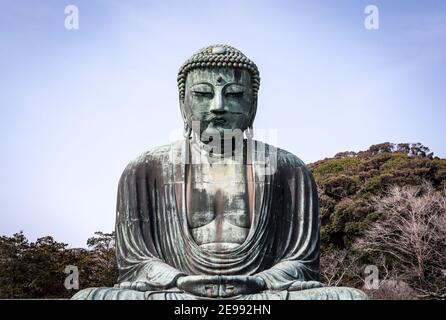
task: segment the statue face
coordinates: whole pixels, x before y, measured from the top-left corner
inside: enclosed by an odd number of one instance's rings
[[[200,136],[220,134],[222,138],[226,130],[233,130],[238,129],[243,131],[248,128],[254,108],[256,102],[253,95],[250,73],[246,70],[229,68],[214,68],[210,69],[195,69],[190,71],[187,76],[185,88],[184,110],[188,124],[194,131],[198,131],[197,126],[192,124],[193,121],[199,121],[200,125],[200,132],[194,132]]]

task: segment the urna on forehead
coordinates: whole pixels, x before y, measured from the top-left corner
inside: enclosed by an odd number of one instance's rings
[[[187,75],[193,70],[202,69],[208,70],[217,68],[234,69],[239,69],[248,71],[251,77],[253,93],[256,97],[260,83],[260,77],[258,69],[254,62],[248,58],[239,50],[233,47],[226,45],[212,45],[200,50],[187,60],[181,67],[178,74],[178,85],[180,98],[184,99]]]

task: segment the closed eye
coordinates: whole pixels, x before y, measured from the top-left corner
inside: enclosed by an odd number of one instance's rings
[[[200,83],[193,85],[190,89],[193,96],[200,97],[212,98],[213,96],[213,91],[212,86],[206,83]]]
[[[229,98],[242,98],[244,94],[245,89],[243,85],[232,83],[233,84],[229,84],[225,89],[225,96]]]
[[[213,97],[213,92],[203,91],[192,91],[192,93],[194,96],[205,97],[209,97],[209,98]]]
[[[244,93],[243,91],[238,91],[240,92],[226,92],[226,96],[228,97],[241,98],[243,97]]]

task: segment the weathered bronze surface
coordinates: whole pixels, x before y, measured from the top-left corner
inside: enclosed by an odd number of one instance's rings
[[[148,151],[126,166],[119,183],[116,222],[117,258],[120,275],[115,288],[91,288],[80,291],[72,299],[201,299],[218,298],[241,299],[366,299],[367,295],[356,289],[327,287],[319,282],[319,208],[315,183],[311,174],[300,159],[288,152],[252,139],[252,127],[257,107],[257,97],[260,81],[257,66],[236,49],[223,44],[202,49],[188,60],[180,70],[178,78],[180,105],[185,125],[183,140]]]

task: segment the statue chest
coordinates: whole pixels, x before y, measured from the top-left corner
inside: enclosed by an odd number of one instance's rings
[[[230,162],[226,162],[221,164],[206,164],[190,165],[189,180],[187,187],[187,215],[189,228],[197,244],[205,246],[212,246],[216,243],[224,244],[225,247],[231,247],[241,244],[247,237],[251,224],[251,215],[250,202],[252,191],[252,181],[250,174],[245,165]]]

